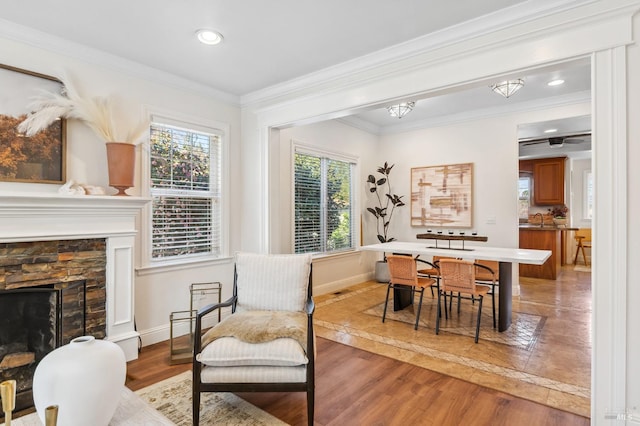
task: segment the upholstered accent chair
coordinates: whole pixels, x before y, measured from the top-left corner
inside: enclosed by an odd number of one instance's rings
[[[308,424],[312,426],[314,418],[314,383],[315,339],[313,331],[313,317],[314,305],[311,293],[312,288],[311,255],[266,255],[247,253],[237,253],[235,265],[233,294],[230,299],[219,304],[211,304],[199,310],[196,317],[194,338],[193,375],[193,424],[198,426],[200,415],[200,393],[205,392],[306,392]],[[207,316],[225,307],[231,307],[232,313],[214,326],[206,330]]]

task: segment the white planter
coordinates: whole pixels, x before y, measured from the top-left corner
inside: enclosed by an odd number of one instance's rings
[[[375,279],[377,282],[384,283],[388,283],[390,279],[390,276],[387,262],[383,261],[377,261],[375,265]]]
[[[33,394],[36,410],[41,421],[45,425],[45,408],[51,405],[58,405],[58,424],[62,426],[106,426],[112,418],[119,403],[126,376],[126,362],[124,352],[117,344],[104,340],[96,340],[91,336],[83,336],[72,340],[68,345],[61,346],[48,354],[42,359],[35,370],[33,382]]]

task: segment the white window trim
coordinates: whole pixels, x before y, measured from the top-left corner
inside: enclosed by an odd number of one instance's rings
[[[290,215],[291,219],[290,230],[291,236],[290,241],[290,252],[295,253],[295,154],[297,153],[327,157],[337,160],[354,163],[352,187],[353,210],[353,248],[339,251],[316,253],[312,254],[313,259],[320,258],[326,258],[346,255],[357,251],[361,245],[361,222],[360,205],[360,191],[357,183],[360,176],[360,164],[359,157],[342,152],[322,149],[299,140],[291,139],[290,152],[290,180],[291,196],[290,207],[291,211]]]
[[[213,131],[221,136],[221,180],[222,178],[220,213],[222,223],[220,230],[220,256],[204,255],[192,255],[174,259],[151,259],[152,212],[152,203],[147,203],[141,212],[140,239],[140,265],[137,269],[142,275],[146,271],[154,269],[166,270],[185,269],[204,262],[218,262],[229,257],[229,242],[230,218],[229,207],[230,203],[229,178],[229,150],[230,124],[211,120],[200,117],[186,115],[165,109],[146,106],[145,115],[151,123],[155,121],[180,127],[206,131],[208,134]],[[149,183],[151,178],[150,163],[150,140],[148,139],[142,144],[141,155],[141,192],[144,197],[151,198]]]

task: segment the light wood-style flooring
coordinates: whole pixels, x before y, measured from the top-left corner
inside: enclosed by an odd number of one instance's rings
[[[405,362],[325,338],[318,337],[318,352],[316,368],[316,425],[520,425],[589,425],[589,418],[544,405],[478,384],[478,376],[471,380],[453,377],[449,370],[445,376],[436,369],[423,368],[414,362]],[[577,380],[573,376],[587,373],[587,377],[578,377],[579,381],[589,382],[590,341],[584,342],[583,335],[588,335],[590,316],[590,277],[588,273],[576,273],[569,267],[565,267],[557,282],[522,279],[521,297],[513,301],[515,310],[536,311],[545,318],[544,326],[533,344],[539,350],[526,361],[539,375],[556,376],[562,381]],[[168,341],[142,348],[139,359],[128,364],[127,386],[134,391],[191,368],[190,364],[170,365]],[[306,425],[306,406],[304,393],[239,394],[239,396],[292,425]],[[461,351],[481,351],[481,346],[474,345],[471,337],[452,334],[443,337],[448,346],[458,344]],[[390,320],[394,327],[413,329],[410,325],[398,321]],[[519,351],[508,347],[499,358],[512,354],[518,355]],[[425,337],[433,335],[433,330],[421,327],[420,331]],[[317,311],[319,318],[329,315],[321,306]],[[564,327],[564,335],[573,336],[571,342],[559,332]],[[317,297],[321,304],[331,295]],[[380,326],[380,319],[372,318],[376,328]],[[492,342],[490,348],[499,348],[502,344]],[[353,343],[343,334],[346,343]],[[364,339],[353,336],[352,341]]]
[[[591,337],[591,291],[590,272],[574,272],[572,267],[564,267],[555,281],[538,279],[520,278],[521,295],[513,298],[513,319],[511,327],[503,333],[492,328],[490,301],[485,299],[479,344],[473,340],[477,306],[463,300],[460,314],[456,313],[456,307],[447,321],[443,315],[440,334],[435,335],[436,301],[430,294],[425,295],[418,331],[414,329],[416,302],[413,306],[397,312],[388,309],[386,322],[381,322],[386,285],[373,282],[357,284],[338,293],[317,296],[314,320],[318,336],[419,366],[586,417],[590,415]]]

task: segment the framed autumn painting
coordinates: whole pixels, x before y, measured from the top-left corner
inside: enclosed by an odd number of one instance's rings
[[[64,183],[66,176],[66,148],[65,119],[57,120],[46,129],[30,137],[26,137],[17,130],[18,124],[24,120],[29,112],[28,107],[33,97],[43,90],[52,91],[62,91],[63,87],[62,83],[53,77],[5,65],[0,64],[0,181],[28,182],[37,183]]]

